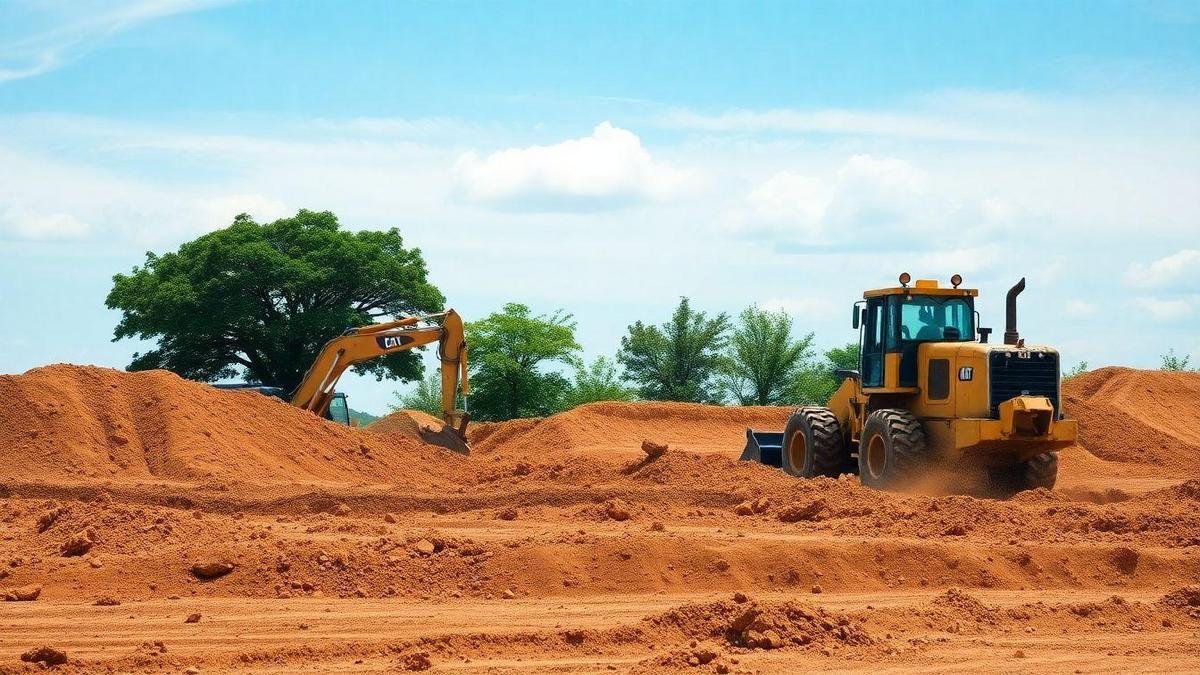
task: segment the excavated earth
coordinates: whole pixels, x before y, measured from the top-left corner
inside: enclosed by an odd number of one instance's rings
[[[880,493],[861,487],[854,476],[801,482],[768,467],[737,463],[746,427],[781,429],[789,410],[650,403],[591,404],[551,418],[473,426],[470,457],[422,443],[419,427],[439,424],[421,413],[399,412],[364,430],[336,426],[259,394],[216,390],[163,372],[131,373],[57,364],[0,381],[0,672],[36,672],[52,662],[59,672],[675,672],[720,673],[846,670],[1127,672],[1196,670],[1200,653],[1200,375],[1103,368],[1064,383],[1065,407],[1082,422],[1082,444],[1063,453],[1059,486],[1002,500],[951,494],[936,484],[910,494]],[[644,440],[668,447],[646,454]]]

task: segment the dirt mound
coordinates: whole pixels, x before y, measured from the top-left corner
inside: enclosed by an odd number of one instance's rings
[[[527,454],[543,454],[549,450],[567,453],[630,457],[642,456],[641,443],[648,438],[675,448],[704,453],[715,453],[737,458],[745,444],[746,427],[782,430],[792,407],[731,407],[684,403],[658,402],[602,402],[589,404],[540,420],[521,420],[489,426],[473,435],[473,450],[481,453],[494,452],[508,455]]]
[[[0,377],[0,476],[27,481],[56,482],[102,478],[183,481],[217,480],[292,483],[319,481],[358,482],[402,482],[454,475],[459,458],[399,435],[383,436],[340,426],[256,392],[220,390],[164,371],[129,373],[110,369],[59,364],[31,370],[24,374]]]
[[[364,428],[370,431],[382,434],[399,434],[419,441],[421,426],[439,431],[444,425],[443,421],[423,411],[402,409],[393,412],[373,422]]]
[[[419,410],[398,410],[371,424],[365,429],[374,433],[399,436],[427,444],[440,446],[462,454],[469,454],[468,446],[457,432],[439,419]]]
[[[1127,368],[1109,367],[1082,374],[1063,383],[1062,390],[1065,412],[1079,420],[1081,427],[1081,444],[1099,458],[1111,461],[1157,465],[1193,475],[1200,474],[1200,383],[1200,373],[1135,370]]]

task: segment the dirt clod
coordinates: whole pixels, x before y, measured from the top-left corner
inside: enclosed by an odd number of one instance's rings
[[[39,583],[20,587],[12,588],[5,591],[3,596],[5,601],[33,601],[38,599],[42,592],[42,587]]]
[[[21,654],[21,660],[25,662],[38,663],[48,666],[58,666],[66,663],[68,659],[66,652],[51,646],[43,646],[31,649]]]
[[[668,445],[649,440],[643,440],[641,446],[642,451],[646,456],[647,460],[655,460],[664,455],[668,449]]]
[[[203,580],[210,580],[222,577],[232,572],[236,566],[232,563],[224,561],[203,561],[192,564],[191,573],[196,577]]]
[[[60,548],[61,554],[66,557],[80,556],[90,551],[96,542],[96,534],[92,528],[88,528],[75,533],[62,544]]]

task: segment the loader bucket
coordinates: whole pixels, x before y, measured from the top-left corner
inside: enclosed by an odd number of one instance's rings
[[[739,461],[753,461],[776,467],[781,467],[781,454],[784,434],[780,432],[757,432],[751,429],[746,430],[747,442]]]

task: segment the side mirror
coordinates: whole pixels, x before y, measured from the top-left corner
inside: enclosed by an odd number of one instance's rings
[[[852,308],[852,327],[857,330],[860,326],[862,315],[863,309],[856,303]]]

